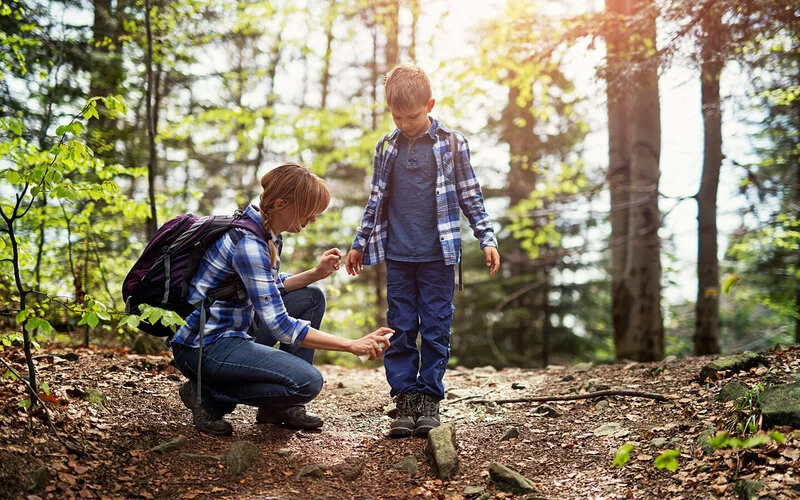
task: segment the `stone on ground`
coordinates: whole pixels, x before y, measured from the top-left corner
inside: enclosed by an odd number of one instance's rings
[[[503,465],[493,461],[489,466],[490,479],[495,483],[500,490],[514,494],[537,493],[537,489],[530,480],[513,470]]]
[[[432,462],[437,475],[441,479],[450,479],[458,472],[459,464],[458,454],[456,448],[455,426],[451,423],[447,423],[433,429],[429,432],[426,454]]]
[[[714,380],[718,372],[726,371],[733,373],[749,369],[763,362],[762,356],[750,351],[745,351],[739,354],[719,358],[708,363],[701,369],[699,376],[701,382],[709,378]]]
[[[800,381],[789,384],[784,384],[772,386],[765,389],[761,395],[761,407],[764,427],[768,428],[785,425],[790,426],[796,429],[800,428]]]

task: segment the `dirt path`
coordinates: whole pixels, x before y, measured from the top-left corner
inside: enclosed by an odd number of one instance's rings
[[[231,438],[210,437],[196,432],[176,393],[181,380],[166,356],[136,356],[121,350],[56,348],[42,353],[76,354],[76,361],[52,356],[38,359],[39,374],[53,391],[49,407],[61,435],[85,448],[83,455],[68,452],[38,418],[30,429],[25,411],[17,405],[24,397],[20,382],[0,380],[0,498],[260,498],[463,498],[483,488],[483,498],[509,498],[488,481],[488,463],[497,461],[523,474],[540,489],[539,498],[738,498],[734,486],[742,479],[759,480],[769,498],[800,498],[799,434],[785,428],[786,444],[772,442],[758,449],[737,452],[720,450],[705,456],[696,445],[697,436],[707,428],[723,428],[730,420],[732,404],[714,400],[721,384],[701,384],[695,381],[699,369],[709,359],[687,358],[667,363],[596,366],[585,372],[571,373],[566,369],[535,370],[451,369],[445,379],[451,398],[442,402],[443,421],[455,423],[461,465],[459,474],[451,481],[438,481],[426,460],[424,439],[391,440],[385,436],[390,420],[385,411],[391,404],[382,368],[361,369],[321,366],[327,384],[310,409],[327,418],[322,433],[307,433],[254,424],[255,409],[240,406],[230,418],[235,430]],[[546,416],[538,403],[470,404],[474,400],[579,393],[610,388],[660,392],[670,399],[664,402],[622,396],[548,404],[557,415]],[[769,376],[776,382],[792,381],[800,364],[797,350],[768,353],[772,370],[759,368],[732,376],[752,385]],[[214,455],[223,455],[233,442],[246,439],[257,447],[259,456],[245,473],[233,476]],[[667,449],[680,449],[679,468],[674,472],[656,469],[652,460]],[[623,469],[611,467],[616,452],[626,441],[637,444],[629,462]],[[187,439],[182,449],[161,455],[148,452],[152,447],[181,436]],[[411,454],[418,459],[418,471],[411,475],[394,465]],[[21,354],[13,349],[0,352],[0,356],[22,371]],[[106,396],[104,408],[83,399],[94,388]],[[29,490],[37,471],[42,475],[39,490]],[[516,438],[501,440],[512,426],[520,433]],[[322,469],[298,479],[314,463]]]

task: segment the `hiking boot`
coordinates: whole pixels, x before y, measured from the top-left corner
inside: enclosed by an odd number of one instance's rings
[[[183,404],[192,412],[194,425],[201,431],[211,435],[224,436],[228,436],[232,434],[233,428],[231,424],[222,418],[223,415],[213,411],[203,404],[198,404],[196,392],[191,381],[187,381],[180,387],[179,392]]]
[[[397,395],[396,400],[397,415],[390,427],[390,436],[393,438],[406,438],[412,436],[415,426],[415,407],[418,405],[417,400],[420,395],[415,393],[405,393]]]
[[[439,399],[427,394],[420,394],[420,402],[418,408],[418,416],[416,420],[416,424],[414,430],[414,435],[418,437],[427,437],[431,429],[440,426],[439,407]]]
[[[319,416],[315,414],[307,412],[305,405],[296,405],[287,407],[259,407],[256,418],[256,423],[271,424],[294,429],[309,430],[315,430],[321,428],[324,424],[324,420]]]

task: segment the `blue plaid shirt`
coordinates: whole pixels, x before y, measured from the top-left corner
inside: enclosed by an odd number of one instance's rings
[[[242,279],[246,292],[246,299],[218,300],[206,306],[206,319],[203,345],[206,346],[222,337],[250,338],[251,328],[265,328],[282,343],[298,345],[303,341],[310,325],[308,321],[296,319],[288,315],[282,297],[287,293],[283,282],[291,275],[280,272],[280,254],[282,250],[282,237],[269,234],[268,238],[272,240],[278,249],[278,256],[275,266],[271,266],[268,242],[250,231],[240,228],[233,228],[225,233],[218,241],[207,250],[190,285],[188,301],[194,303],[202,302],[211,290],[229,282],[237,275]],[[191,314],[173,337],[172,342],[195,348],[199,346],[200,310]],[[261,226],[263,222],[257,208],[249,205],[243,216],[252,218]],[[256,314],[261,321],[253,321]]]
[[[479,182],[471,165],[469,147],[466,138],[461,134],[444,127],[434,118],[428,132],[436,141],[432,147],[437,169],[436,190],[437,228],[445,264],[453,265],[459,262],[461,253],[460,226],[460,209],[466,215],[474,235],[480,242],[481,249],[487,246],[498,247],[493,226],[485,209]],[[388,227],[387,207],[384,199],[388,180],[398,152],[398,138],[402,132],[398,129],[383,137],[378,143],[375,150],[370,194],[361,223],[351,247],[363,253],[363,265],[371,265],[382,262],[385,258]],[[451,145],[451,135],[455,137],[456,153],[454,157]]]

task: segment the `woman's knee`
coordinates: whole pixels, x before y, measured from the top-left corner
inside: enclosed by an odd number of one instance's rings
[[[314,367],[309,364],[301,378],[301,383],[298,384],[298,395],[307,398],[310,400],[315,398],[321,391],[323,386],[324,380],[320,372]]]
[[[315,307],[320,308],[324,312],[326,308],[326,298],[324,293],[320,287],[313,285],[309,285],[307,288],[311,297]]]

